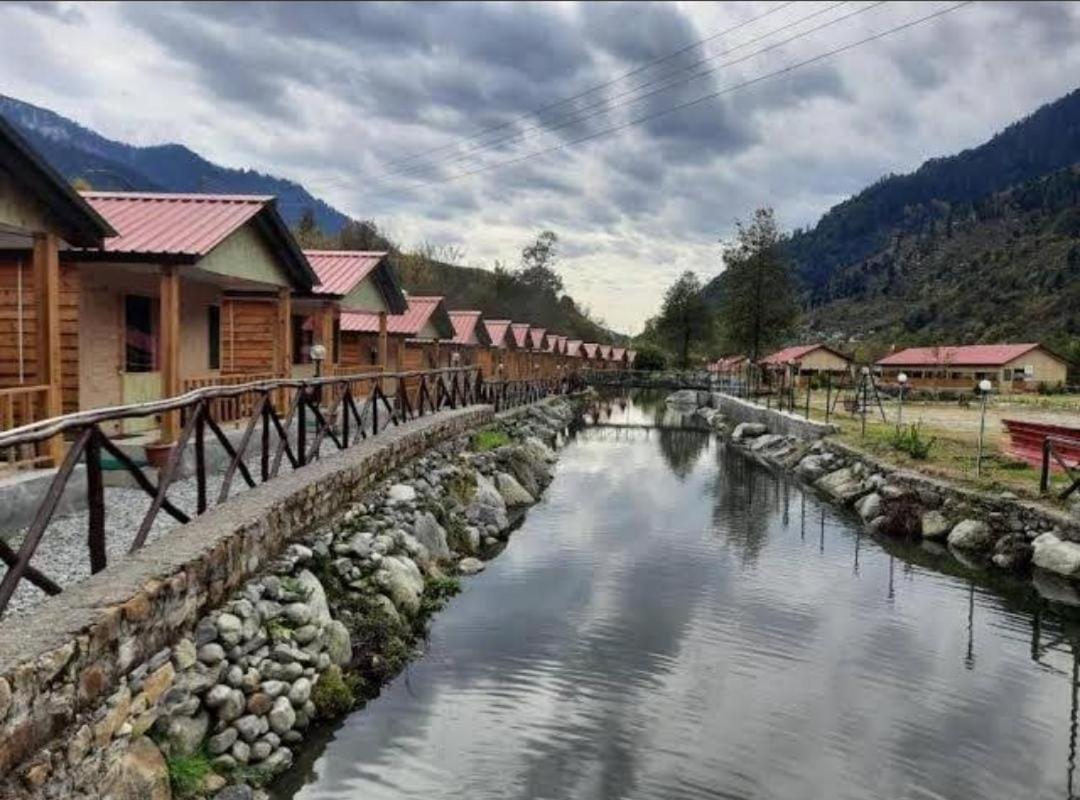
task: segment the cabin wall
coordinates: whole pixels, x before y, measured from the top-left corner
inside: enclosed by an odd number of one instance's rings
[[[32,255],[28,250],[24,256],[5,257],[0,263],[0,388],[37,384],[37,329],[36,294],[33,278]],[[62,264],[60,268],[60,291],[59,295],[61,340],[62,404],[65,414],[79,409],[79,315],[80,291],[78,271],[70,264]]]
[[[277,362],[277,350],[286,345],[278,339],[278,315],[276,299],[225,298],[222,302],[221,319],[221,370],[225,374],[272,372]]]

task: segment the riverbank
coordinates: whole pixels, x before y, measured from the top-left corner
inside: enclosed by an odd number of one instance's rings
[[[481,428],[438,443],[388,475],[358,500],[341,507],[331,523],[304,533],[183,633],[172,632],[171,643],[124,673],[107,696],[74,720],[62,737],[13,770],[0,795],[12,798],[85,796],[115,799],[218,797],[233,800],[255,797],[266,783],[292,765],[293,753],[320,719],[332,719],[362,705],[406,664],[423,638],[429,618],[457,590],[459,578],[476,573],[503,548],[518,515],[538,499],[551,477],[556,439],[575,415],[575,400],[558,398],[497,416]],[[13,731],[0,750],[19,745],[18,731],[34,720],[31,686],[51,686],[50,703],[64,693],[82,696],[92,689],[89,668],[75,677],[63,662],[49,666],[53,679],[33,667],[24,683],[0,681],[0,720]],[[125,606],[124,618],[139,611]]]
[[[942,479],[899,467],[828,436],[828,431],[790,433],[790,415],[755,407],[752,413],[732,408],[732,397],[709,395],[701,397],[693,413],[708,420],[713,429],[730,430],[730,440],[760,461],[789,471],[840,506],[853,510],[869,532],[886,537],[925,542],[930,547],[944,549],[961,562],[991,567],[1021,576],[1031,575],[1039,592],[1053,600],[1080,606],[1080,520],[1056,509],[1022,499],[1009,492],[986,492],[963,487]]]

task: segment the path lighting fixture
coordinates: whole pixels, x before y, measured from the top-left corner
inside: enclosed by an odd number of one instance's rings
[[[870,380],[871,371],[869,366],[863,366],[860,371],[861,373],[860,391],[856,391],[856,401],[859,406],[861,413],[861,436],[865,438],[866,430],[866,418],[868,398],[868,384]],[[859,396],[861,392],[861,401]]]
[[[976,468],[976,477],[981,477],[981,465],[984,445],[985,427],[985,418],[987,402],[989,396],[992,390],[992,383],[987,379],[982,379],[979,383],[977,388],[981,397],[980,424]]]
[[[899,402],[897,420],[897,430],[899,430],[902,424],[902,416],[904,396],[904,391],[908,381],[907,373],[901,372],[897,376],[897,381],[899,388]]]
[[[326,359],[326,347],[321,344],[314,344],[310,347],[309,354],[311,359],[315,365],[315,377],[321,377],[322,362]]]

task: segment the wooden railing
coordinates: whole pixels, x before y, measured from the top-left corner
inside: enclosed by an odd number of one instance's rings
[[[186,379],[181,383],[184,394],[203,388],[227,386],[235,386],[273,380],[278,376],[272,372],[198,376]],[[250,417],[258,400],[257,392],[251,391],[234,397],[225,397],[214,400],[213,416],[220,423],[229,423]]]
[[[444,409],[491,402],[500,410],[579,388],[575,377],[485,383],[478,367],[390,373],[377,372],[306,380],[276,379],[229,386],[209,386],[166,400],[80,412],[24,425],[0,434],[0,454],[37,446],[60,434],[73,440],[38,508],[17,551],[0,538],[0,559],[8,566],[0,586],[0,615],[23,578],[51,596],[60,592],[62,586],[30,564],[79,461],[85,462],[87,501],[87,547],[92,574],[106,567],[106,512],[102,466],[103,453],[112,457],[152,499],[135,535],[129,551],[141,549],[158,514],[163,511],[182,524],[205,512],[212,504],[208,494],[206,443],[208,430],[229,458],[214,504],[226,502],[237,475],[250,487],[278,476],[284,459],[295,469],[320,458],[324,447],[342,451],[387,428]],[[182,429],[155,481],[103,432],[102,426],[124,419],[139,419],[178,411],[183,419]],[[193,515],[177,507],[168,498],[169,487],[178,479],[181,464],[188,453],[193,453],[196,497]],[[229,414],[241,397],[251,410],[238,440],[232,441],[221,429],[220,410]],[[415,392],[403,391],[387,396],[381,385],[389,378],[397,385],[415,386]],[[248,465],[249,448],[259,463]]]
[[[44,419],[47,414],[47,397],[50,387],[46,385],[20,386],[0,389],[0,432],[9,431]],[[48,465],[51,459],[45,442],[36,442],[9,448],[3,454],[3,458],[0,462],[0,470],[10,470]]]

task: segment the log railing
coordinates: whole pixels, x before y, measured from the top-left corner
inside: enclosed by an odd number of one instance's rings
[[[21,385],[16,387],[0,388],[0,432],[9,431],[38,421],[46,417],[48,407],[47,398],[50,387],[46,385]],[[8,448],[2,453],[3,457],[0,461],[0,470],[9,470],[47,465],[51,459],[45,442],[34,442]]]
[[[578,388],[575,377],[485,383],[478,367],[390,373],[372,373],[311,379],[279,379],[197,389],[172,399],[73,413],[0,432],[0,454],[38,446],[59,434],[72,441],[17,550],[0,538],[0,559],[8,566],[0,585],[0,615],[23,578],[51,596],[61,591],[60,585],[31,564],[75,469],[82,462],[86,469],[88,557],[92,574],[106,568],[106,514],[102,462],[105,453],[117,462],[152,501],[135,533],[129,552],[141,549],[158,514],[164,512],[183,524],[216,504],[225,503],[238,476],[249,488],[278,476],[285,459],[294,470],[321,458],[324,449],[344,450],[386,429],[443,409],[490,403],[500,411]],[[156,476],[142,469],[103,432],[103,427],[118,420],[144,418],[179,411],[183,421],[180,432]],[[185,457],[194,462],[195,508],[184,510],[169,500],[169,489],[179,478]],[[209,497],[206,439],[216,441],[229,459],[215,497]],[[238,398],[253,397],[238,439],[230,439],[222,429],[221,409],[228,417]],[[383,392],[385,378],[397,386],[414,386],[416,391]]]
[[[214,375],[206,375],[184,379],[182,383],[183,393],[188,393],[199,389],[222,386],[236,386],[272,380],[278,377],[272,372],[261,373]],[[257,391],[251,391],[241,395],[220,398],[213,401],[214,406],[213,410],[215,419],[220,423],[227,423],[250,417],[259,398]]]

